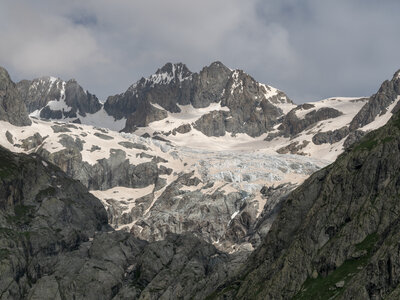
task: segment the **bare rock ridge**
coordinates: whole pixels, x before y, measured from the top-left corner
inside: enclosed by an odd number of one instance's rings
[[[40,110],[39,117],[46,119],[53,119],[76,118],[80,116],[86,116],[87,113],[92,114],[100,110],[102,106],[97,97],[84,90],[74,79],[72,79],[66,82],[54,77],[42,77],[30,81],[28,80],[23,80],[17,83],[17,87],[20,94],[27,107],[29,113]]]
[[[400,115],[398,111],[385,126],[368,134],[339,157],[335,163],[315,173],[286,198],[269,232],[258,249],[254,252],[234,280],[222,286],[211,298],[224,299],[397,299],[400,294],[400,277],[398,273],[400,265],[399,247],[400,223],[399,215],[400,173]]]
[[[195,108],[204,108],[214,103],[220,103],[221,109],[206,114],[193,125],[207,136],[218,136],[225,135],[225,132],[236,133],[246,133],[252,136],[259,136],[271,128],[283,114],[280,104],[292,104],[291,100],[282,92],[268,86],[256,82],[252,77],[240,70],[230,70],[220,62],[214,62],[209,66],[205,67],[198,73],[191,73],[183,63],[173,64],[169,63],[148,78],[143,78],[131,86],[125,93],[109,97],[104,106],[105,110],[111,115],[118,119],[123,117],[127,118],[126,126],[123,131],[130,132],[135,131],[137,127],[145,127],[151,122],[166,118],[168,113],[177,113],[181,112],[179,105],[191,105]]]
[[[12,82],[8,73],[4,68],[0,67],[0,120],[6,121],[14,125],[21,126],[25,126],[31,124],[25,105],[19,94],[16,86],[14,82]]]
[[[359,112],[354,118],[350,124],[349,129],[353,131],[370,123],[378,116],[385,113],[389,108],[389,106],[395,102],[398,98],[400,94],[400,70],[398,70],[390,81],[388,80],[384,81],[381,86],[377,93],[371,96],[368,102]],[[400,108],[400,104],[393,107],[391,112],[396,113]]]

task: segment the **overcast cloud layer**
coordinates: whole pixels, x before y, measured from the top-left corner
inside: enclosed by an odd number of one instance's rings
[[[38,0],[34,1],[0,0],[0,64],[8,69],[14,81],[30,79],[44,75],[54,75],[63,79],[76,78],[84,87],[104,100],[107,96],[125,91],[128,86],[143,76],[147,77],[167,62],[183,62],[194,72],[218,59],[229,67],[243,69],[257,80],[274,86],[284,91],[297,103],[317,100],[333,96],[366,96],[375,92],[383,80],[391,77],[400,66],[400,17],[400,1],[344,0],[329,1],[313,0],[296,1],[292,0],[215,0],[211,1],[163,0],[134,1],[130,0],[89,0],[81,1]]]

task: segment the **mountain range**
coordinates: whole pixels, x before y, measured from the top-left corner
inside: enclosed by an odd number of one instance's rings
[[[59,299],[79,298],[94,299],[100,294],[108,299],[174,299],[178,298],[299,299],[396,299],[398,259],[396,249],[399,184],[398,175],[400,74],[399,70],[370,97],[337,97],[297,105],[282,91],[256,81],[243,71],[230,69],[219,62],[215,62],[194,74],[183,64],[168,63],[153,74],[134,83],[123,93],[108,97],[104,103],[73,80],[45,77],[13,83],[6,69],[0,68],[0,192],[0,268],[5,276],[0,281],[0,298]]]

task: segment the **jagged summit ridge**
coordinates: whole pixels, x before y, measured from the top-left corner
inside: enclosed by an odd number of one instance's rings
[[[118,121],[108,115],[103,109],[103,105],[95,95],[84,89],[74,78],[67,81],[50,76],[46,76],[30,80],[23,80],[17,83],[18,91],[32,117],[44,119],[57,120],[106,127],[115,130],[119,130],[123,128],[125,120]]]
[[[36,111],[36,115],[48,119],[65,119],[78,118],[78,116],[85,117],[87,113],[93,114],[99,111],[102,106],[97,97],[82,88],[75,79],[64,81],[58,78],[48,76],[35,79],[31,81],[27,80],[20,81],[17,85],[19,91],[28,109],[29,113],[32,113]]]
[[[282,92],[272,87],[256,82],[251,76],[240,70],[231,70],[218,61],[205,67],[198,73],[193,73],[182,63],[174,64],[168,63],[147,78],[143,78],[128,88],[125,93],[109,97],[105,104],[106,111],[118,119],[123,117],[128,118],[124,131],[130,132],[135,131],[139,127],[146,127],[152,122],[166,119],[169,113],[180,113],[182,105],[191,105],[194,109],[206,108],[215,103],[219,103],[223,109],[216,113],[205,115],[202,120],[197,120],[197,124],[187,124],[209,136],[221,136],[228,132],[232,134],[239,133],[245,133],[251,136],[258,136],[272,128],[276,119],[287,111],[289,107],[295,107],[290,99]],[[211,119],[216,120],[215,126],[206,123]]]
[[[350,126],[350,130],[355,130],[359,128],[367,125],[374,121],[377,117],[383,115],[387,112],[393,113],[397,112],[400,108],[400,104],[398,104],[399,97],[400,93],[400,70],[398,70],[393,76],[391,80],[387,80],[383,82],[379,89],[377,93],[371,96],[368,102],[358,113],[351,122]]]
[[[155,74],[150,76],[149,80],[155,83],[156,84],[158,83],[167,84],[174,80],[177,82],[181,82],[181,81],[189,79],[191,77],[192,73],[187,67],[185,64],[181,63],[166,63],[162,68],[157,70]]]

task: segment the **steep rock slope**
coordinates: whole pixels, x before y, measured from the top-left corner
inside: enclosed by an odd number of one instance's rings
[[[390,81],[388,80],[384,81],[381,86],[377,93],[371,96],[367,104],[359,111],[350,124],[349,129],[352,131],[363,127],[371,123],[379,116],[383,116],[388,112],[393,113],[397,112],[400,108],[400,104],[398,104],[398,98],[400,94],[400,70],[398,70]]]
[[[79,115],[85,117],[86,113],[93,114],[99,111],[102,106],[96,96],[86,91],[73,79],[66,82],[58,78],[50,77],[42,77],[31,81],[27,80],[23,80],[17,83],[17,87],[26,105],[29,112],[30,113],[37,111],[41,118],[52,119],[75,118]]]
[[[239,133],[245,133],[251,136],[259,136],[269,130],[286,111],[295,106],[284,93],[266,85],[256,82],[252,77],[240,70],[231,70],[219,62],[214,62],[209,66],[205,67],[198,73],[191,73],[183,63],[174,64],[168,63],[154,74],[147,78],[143,78],[131,86],[125,93],[109,97],[105,104],[105,110],[111,115],[118,119],[123,117],[127,118],[126,126],[123,131],[133,132],[139,127],[146,127],[152,122],[166,119],[169,113],[178,115],[186,105],[195,109],[206,108],[218,103],[220,105],[219,109],[214,109],[198,117],[193,124],[187,123],[186,126],[192,126],[208,136],[223,136],[227,132],[232,134]],[[177,125],[170,130],[178,129]]]
[[[100,201],[90,194],[84,186],[68,177],[57,167],[36,155],[14,154],[0,146],[0,299],[100,299],[154,299],[162,297],[166,299],[201,299],[233,271],[241,260],[240,256],[231,257],[218,251],[212,246],[191,235],[168,235],[164,241],[149,244],[134,238],[128,233],[114,231],[107,225],[107,215]]]
[[[4,68],[0,67],[0,119],[8,122],[14,125],[23,126],[30,125],[31,123],[27,113],[26,108],[19,94],[16,86],[14,82],[12,82],[8,73]]]
[[[308,179],[286,199],[270,231],[259,248],[253,253],[235,282],[228,284],[212,296],[220,299],[222,295],[241,299],[398,299],[400,284],[398,271],[400,267],[399,245],[400,223],[399,215],[400,209],[400,114],[396,113],[387,125],[366,135],[363,139],[340,156],[335,163],[314,174]]]
[[[125,119],[117,120],[113,117],[109,116],[96,96],[85,90],[79,85],[77,81],[73,79],[66,81],[51,76],[49,77],[43,77],[31,80],[23,80],[17,83],[17,87],[22,99],[26,106],[30,116],[38,119],[53,120],[58,120],[64,122],[69,122],[86,124],[96,126],[106,127],[113,130],[120,131],[125,125]]]

